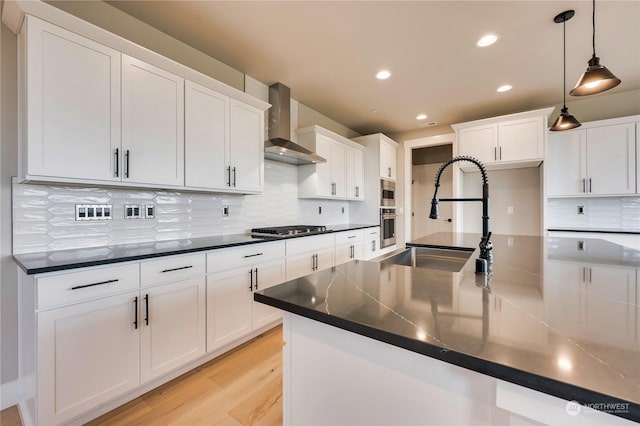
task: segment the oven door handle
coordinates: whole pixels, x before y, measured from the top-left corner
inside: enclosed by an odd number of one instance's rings
[[[384,219],[392,219],[397,217],[399,215],[395,214],[383,214],[380,216]]]

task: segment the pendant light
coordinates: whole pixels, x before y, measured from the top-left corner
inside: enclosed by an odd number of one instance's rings
[[[550,129],[552,131],[560,131],[572,129],[581,126],[581,123],[573,116],[569,113],[566,104],[566,34],[565,25],[566,21],[572,18],[575,14],[574,10],[567,10],[554,17],[554,23],[563,23],[563,107],[560,115],[553,124]]]
[[[604,66],[600,64],[600,58],[597,57],[595,51],[595,0],[593,0],[592,21],[592,56],[588,63],[587,69],[579,79],[575,86],[569,93],[573,96],[584,96],[599,93],[610,89],[618,85],[622,81]]]

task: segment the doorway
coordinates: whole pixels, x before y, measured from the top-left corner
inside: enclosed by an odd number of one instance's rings
[[[411,217],[411,239],[414,240],[438,232],[453,232],[453,203],[444,202],[439,204],[439,218],[435,220],[429,218],[431,203],[435,187],[435,177],[442,163],[452,158],[452,143],[443,145],[424,147],[412,149],[411,156],[411,204],[412,208]],[[438,195],[441,198],[453,197],[453,171],[450,166],[442,173]]]

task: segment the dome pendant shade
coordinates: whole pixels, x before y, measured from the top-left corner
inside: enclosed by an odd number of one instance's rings
[[[620,84],[622,82],[615,75],[604,66],[599,63],[600,58],[594,56],[589,60],[587,70],[582,74],[575,86],[570,92],[570,95],[575,96],[584,96],[599,93],[610,89]]]
[[[581,124],[573,115],[569,114],[567,106],[562,108],[561,113],[550,128],[549,131],[558,131],[569,130],[581,126]]]

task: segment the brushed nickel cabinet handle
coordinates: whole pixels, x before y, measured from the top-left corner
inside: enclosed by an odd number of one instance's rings
[[[117,147],[114,152],[115,161],[114,174],[115,177],[119,177],[119,150]]]
[[[125,152],[125,168],[124,177],[128,179],[130,176],[129,162],[130,160],[130,152],[131,151],[127,150]]]

